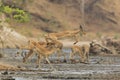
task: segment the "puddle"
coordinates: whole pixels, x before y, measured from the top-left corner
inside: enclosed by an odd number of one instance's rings
[[[94,73],[98,74],[102,73],[100,74],[105,74],[113,72],[112,70],[82,70],[78,72],[76,71],[54,71],[51,73],[56,74],[63,74],[72,75],[70,74],[75,75],[88,74],[94,74]]]
[[[16,80],[33,80],[33,79],[20,77],[12,77]]]

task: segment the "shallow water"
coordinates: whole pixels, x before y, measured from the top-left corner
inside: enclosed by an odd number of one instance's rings
[[[37,69],[35,67],[35,61],[34,61],[36,58],[35,56],[31,59],[30,57],[29,61],[30,59],[30,62],[26,64],[22,63],[22,58],[23,57],[19,56],[16,58],[12,58],[14,57],[13,55],[19,50],[17,49],[4,49],[4,53],[11,57],[6,58],[2,58],[1,61],[5,61],[10,63],[11,64],[19,65],[24,67],[28,67],[27,68],[32,71],[15,71],[13,75],[9,74],[16,80],[39,80],[44,79],[42,80],[51,79],[73,79],[90,80],[119,80],[120,76],[120,56],[90,56],[90,63],[88,64],[78,63],[69,63],[69,53],[72,51],[69,49],[63,49],[63,54],[64,52],[67,57],[67,62],[58,63],[54,63],[55,60],[57,59],[56,54],[50,56],[50,61],[54,62],[52,63],[53,67],[57,69],[57,71],[52,71],[50,68],[49,64],[41,63],[41,68]],[[76,56],[75,59],[77,59],[80,57]],[[61,57],[61,60],[63,60],[63,57]],[[27,51],[29,50],[25,50],[23,51]],[[1,73],[0,75],[1,77]]]
[[[16,77],[12,77],[16,80],[31,80],[33,79],[28,78]]]

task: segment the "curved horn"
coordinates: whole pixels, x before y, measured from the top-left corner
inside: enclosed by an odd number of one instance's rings
[[[83,30],[83,28],[81,24],[80,26],[80,30],[84,31]]]

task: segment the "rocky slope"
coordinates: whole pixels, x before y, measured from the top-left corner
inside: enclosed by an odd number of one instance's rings
[[[27,45],[27,43],[28,39],[24,36],[15,31],[14,29],[10,28],[10,25],[9,24],[5,22],[5,16],[3,13],[0,17],[0,48],[19,48],[23,46]],[[1,51],[0,53],[2,53]]]
[[[79,24],[83,24],[83,11],[82,13],[83,8],[81,7],[84,7],[84,13],[85,29],[88,31],[92,32],[92,31],[96,32],[100,31],[99,32],[119,32],[120,27],[120,4],[120,0],[26,0],[21,1],[17,0],[3,0],[4,4],[9,5],[13,7],[18,7],[22,9],[23,9],[31,14],[31,21],[28,23],[21,24],[17,23],[14,23],[13,26],[21,26],[21,25],[26,27],[25,29],[29,28],[33,28],[34,31],[29,31],[31,32],[35,35],[39,35],[35,32],[39,32],[38,33],[42,31],[44,32],[59,31],[67,29],[73,29],[78,28]],[[82,1],[85,3],[85,6],[82,6]],[[20,27],[18,30],[19,31]]]

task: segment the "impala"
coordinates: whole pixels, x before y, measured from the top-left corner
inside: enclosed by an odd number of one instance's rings
[[[70,54],[70,60],[73,61],[73,57],[75,54],[79,54],[81,62],[85,63],[86,61],[89,62],[89,55],[90,45],[88,44],[85,44],[81,45],[77,46],[79,45],[73,45],[71,49],[72,51]]]
[[[49,34],[45,36],[46,42],[49,42],[49,40],[59,40],[59,39],[68,37],[75,38],[76,42],[74,42],[75,45],[78,41],[79,40],[78,35],[80,34],[81,35],[85,35],[86,33],[83,29],[81,25],[80,24],[80,28],[77,30],[70,30],[56,33],[47,33]]]
[[[50,54],[51,55],[52,54],[57,50],[55,46],[54,48],[54,44],[50,44],[50,46],[48,46],[49,48],[43,46],[39,44],[38,43],[38,42],[31,40],[29,41],[29,45],[31,49],[29,53],[23,58],[23,62],[25,62],[29,56],[30,57],[33,53],[34,52],[36,52],[38,54],[37,67],[38,67],[41,65],[39,64],[42,58],[45,58],[46,60],[49,64],[52,69],[54,69],[50,62],[48,58]]]

